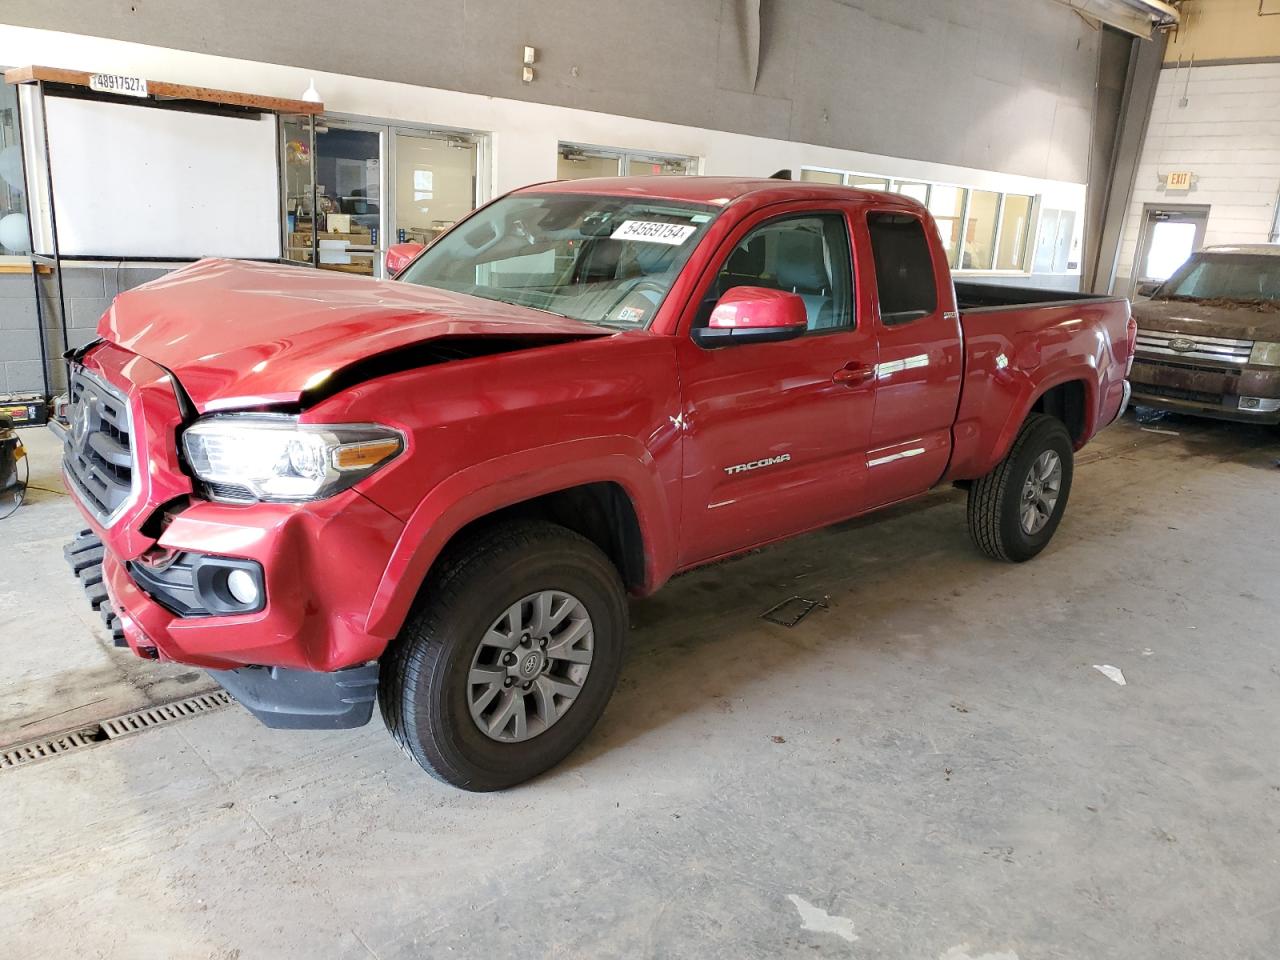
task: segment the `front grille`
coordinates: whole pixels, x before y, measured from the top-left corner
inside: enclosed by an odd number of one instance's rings
[[[1224,399],[1222,395],[1209,392],[1170,387],[1146,383],[1134,384],[1135,395],[1159,397],[1194,402],[1214,406],[1223,405]]]
[[[1210,364],[1217,371],[1223,366],[1240,367],[1247,363],[1254,345],[1253,340],[1241,340],[1175,333],[1140,328],[1137,337],[1136,350],[1137,354],[1165,358],[1172,358],[1190,363],[1197,362]]]
[[[64,465],[76,491],[84,503],[104,525],[109,524],[133,493],[135,464],[131,420],[127,403],[121,392],[80,368],[74,368],[69,393],[69,424],[64,450]]]

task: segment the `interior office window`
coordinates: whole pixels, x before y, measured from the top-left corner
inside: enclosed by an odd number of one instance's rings
[[[884,178],[869,177],[855,174],[850,174],[847,178],[847,185],[861,189],[884,190],[889,190],[889,181]]]
[[[24,189],[21,149],[18,139],[17,100],[17,85],[0,84],[0,255],[18,255],[30,253],[30,248]]]
[[[870,212],[867,219],[877,281],[881,320],[886,325],[896,325],[920,319],[933,313],[937,307],[937,289],[931,253],[922,221],[911,215],[885,212]]]
[[[930,185],[923,182],[893,180],[892,185],[892,191],[917,200],[922,203],[927,204],[929,199]]]
[[[568,180],[601,177],[614,177],[622,175],[622,155],[599,152],[590,153],[574,148],[561,146],[557,162],[557,179]]]
[[[628,154],[623,158],[627,176],[688,176],[696,173],[696,159],[689,157],[648,156],[637,154]]]
[[[687,176],[697,173],[698,161],[696,157],[677,155],[653,154],[635,151],[561,143],[558,148],[557,179],[570,180],[599,177],[636,176]]]
[[[1000,203],[1000,194],[988,191],[974,190],[970,194],[968,212],[965,219],[963,252],[960,265],[960,269],[988,270],[992,268],[994,261],[996,233]]]
[[[838,214],[821,214],[779,218],[757,227],[736,245],[721,267],[704,308],[705,315],[709,315],[711,306],[727,291],[739,286],[750,286],[789,291],[800,295],[805,304],[809,331],[826,331],[854,327],[852,306],[853,284],[850,247],[844,217]]]
[[[472,139],[456,135],[421,133],[404,130],[394,135],[395,219],[396,240],[427,243],[467,215],[476,205],[476,191],[478,147]],[[353,221],[376,223],[379,207],[376,197],[348,198],[343,207],[353,213]]]
[[[844,183],[844,175],[836,172],[808,169],[806,168],[801,170],[800,180],[804,181],[825,183],[838,185]]]
[[[1000,218],[1000,235],[996,260],[996,268],[1003,270],[1027,270],[1027,255],[1033,197],[1017,195],[1006,195]]]
[[[938,227],[939,234],[947,254],[948,264],[954,268],[958,265],[960,253],[962,232],[962,221],[967,190],[952,186],[934,185],[930,193],[929,209]]]

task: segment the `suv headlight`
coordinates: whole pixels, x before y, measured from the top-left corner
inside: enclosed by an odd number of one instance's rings
[[[401,432],[379,425],[316,425],[299,423],[295,417],[234,414],[199,420],[185,431],[182,442],[187,462],[196,477],[208,485],[206,491],[211,499],[238,502],[249,500],[305,501],[325,498],[349,487],[386,464],[405,448]]]
[[[1273,366],[1280,366],[1280,343],[1263,341],[1256,341],[1252,349],[1249,362],[1253,364]]]

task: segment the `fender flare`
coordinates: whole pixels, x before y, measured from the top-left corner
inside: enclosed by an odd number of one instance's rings
[[[509,454],[467,467],[442,481],[425,495],[407,522],[384,571],[370,608],[365,629],[369,634],[390,640],[398,633],[430,569],[451,538],[466,525],[496,511],[542,495],[590,483],[615,482],[624,490],[634,507],[644,545],[645,593],[653,590],[669,576],[675,565],[676,537],[671,517],[675,516],[651,452],[633,437],[606,436],[568,441]]]
[[[1085,394],[1085,409],[1081,435],[1076,442],[1076,449],[1095,432],[1097,416],[1099,371],[1092,362],[1084,361],[1065,369],[1057,369],[1052,376],[1036,382],[1027,377],[1022,382],[1016,402],[1009,405],[1009,414],[997,435],[989,456],[983,459],[979,476],[985,475],[1003,460],[1011,448],[1022,425],[1037,402],[1051,390],[1066,383],[1079,381],[1083,383]]]

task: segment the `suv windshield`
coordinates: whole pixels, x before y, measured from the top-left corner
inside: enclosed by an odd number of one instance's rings
[[[647,327],[682,267],[719,209],[714,206],[656,199],[560,194],[516,194],[499,200],[480,211],[436,242],[397,279],[529,307],[596,324],[620,328]]]
[[[1280,301],[1280,256],[1219,253],[1203,253],[1193,257],[1177,271],[1155,294],[1156,299],[1182,299],[1203,300],[1222,299],[1238,301]]]

